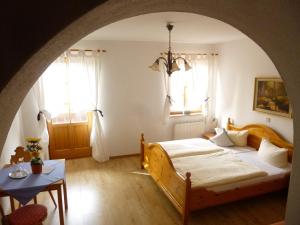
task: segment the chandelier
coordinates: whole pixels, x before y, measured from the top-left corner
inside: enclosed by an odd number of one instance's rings
[[[158,57],[152,65],[148,67],[155,71],[160,71],[159,67],[159,63],[161,59],[166,67],[166,71],[169,76],[171,76],[172,73],[176,71],[179,71],[180,69],[176,61],[180,59],[184,61],[185,71],[187,71],[191,69],[192,68],[188,63],[183,57],[178,57],[174,58],[173,55],[173,53],[171,51],[171,32],[173,28],[173,25],[169,23],[166,26],[169,32],[169,46],[166,59],[165,57]]]

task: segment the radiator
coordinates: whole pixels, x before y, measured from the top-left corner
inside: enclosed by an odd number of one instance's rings
[[[204,120],[201,121],[184,123],[179,123],[174,125],[174,139],[179,139],[192,138],[201,137],[202,133],[204,132],[205,126]]]

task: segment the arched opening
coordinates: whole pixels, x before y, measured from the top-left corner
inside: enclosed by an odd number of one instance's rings
[[[299,68],[294,60],[290,60],[288,64],[285,59],[292,48],[288,47],[298,38],[296,31],[292,29],[296,26],[292,22],[285,20],[280,22],[280,28],[272,26],[272,21],[264,16],[262,12],[257,9],[255,18],[249,17],[244,20],[240,20],[245,15],[250,15],[255,6],[251,5],[246,8],[242,5],[229,5],[223,8],[221,4],[214,5],[197,3],[196,1],[187,6],[183,1],[175,1],[172,6],[155,2],[149,3],[140,2],[133,6],[129,5],[125,7],[127,2],[119,3],[115,5],[110,3],[104,5],[100,5],[97,9],[89,14],[90,17],[86,16],[79,21],[68,28],[69,33],[65,30],[48,44],[49,49],[46,47],[41,50],[27,62],[1,93],[1,114],[5,120],[1,124],[1,129],[3,132],[1,139],[3,144],[9,125],[9,121],[12,121],[13,115],[25,94],[30,87],[46,66],[50,62],[60,53],[60,47],[67,47],[74,43],[77,39],[93,30],[97,27],[117,20],[121,18],[143,13],[147,12],[162,11],[187,11],[197,13],[214,17],[227,22],[233,25],[243,31],[256,41],[268,53],[286,82],[288,92],[294,104],[295,119],[297,118],[296,91],[297,79],[296,75],[299,70]],[[294,213],[293,207],[290,207],[290,223],[298,221]],[[281,11],[280,5],[275,4],[271,7],[273,15]],[[75,29],[78,24],[88,24],[91,25],[80,30]],[[271,35],[264,32],[264,28],[269,25]],[[296,34],[283,38],[282,36],[290,31]],[[79,35],[75,37],[73,35],[67,42],[65,38],[71,33]],[[280,15],[286,16],[285,12],[293,12],[292,7],[284,11]],[[295,179],[296,173],[293,174],[292,191],[296,183]],[[297,199],[290,198],[292,203],[297,204]],[[28,81],[23,84],[23,77],[27,77]],[[297,159],[294,163],[294,169],[297,168]],[[253,25],[256,23],[262,22],[261,26]],[[17,87],[20,92],[17,93],[13,90]],[[16,97],[9,102],[10,96]],[[41,62],[41,56],[45,56],[43,62]],[[293,53],[297,52],[298,48],[294,48]],[[295,126],[295,133],[297,133],[297,123]],[[95,19],[91,22],[88,18]],[[234,10],[240,9],[239,13]],[[297,139],[294,144],[297,146]],[[295,15],[295,20],[299,19]],[[107,12],[111,13],[109,16]]]

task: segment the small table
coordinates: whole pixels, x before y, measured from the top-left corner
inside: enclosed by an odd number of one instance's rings
[[[28,199],[32,198],[42,191],[50,191],[57,190],[58,205],[59,213],[60,225],[64,225],[64,216],[62,198],[62,188],[63,186],[65,210],[68,208],[67,193],[65,178],[65,160],[47,160],[43,162],[45,166],[52,166],[54,170],[47,174],[35,174],[29,173],[26,178],[18,179],[12,179],[8,177],[9,172],[13,171],[13,167],[4,168],[0,170],[0,197],[9,196],[17,199],[23,195],[29,194]],[[22,163],[22,166],[29,171],[30,163]],[[13,212],[15,209],[14,202],[11,197],[11,206]]]

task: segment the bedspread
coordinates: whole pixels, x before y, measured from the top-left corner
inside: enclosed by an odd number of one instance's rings
[[[192,187],[209,187],[231,183],[253,178],[260,177],[269,175],[266,172],[251,164],[243,161],[239,159],[229,152],[219,152],[211,154],[184,157],[176,158],[171,159],[176,170],[185,177],[186,172],[191,172]]]

